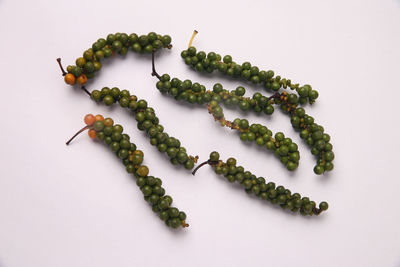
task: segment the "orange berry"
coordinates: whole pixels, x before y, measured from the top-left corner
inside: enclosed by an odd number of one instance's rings
[[[95,116],[95,120],[98,121],[103,121],[104,119],[104,117],[102,115],[98,114]]]
[[[107,126],[113,126],[114,122],[111,118],[106,118],[104,121],[104,125]]]
[[[77,82],[81,85],[85,84],[87,81],[87,76],[84,74],[80,75],[77,79]]]
[[[96,120],[94,115],[90,114],[87,114],[84,118],[84,120],[85,124],[89,126],[93,125]]]
[[[97,135],[96,131],[94,129],[90,129],[88,132],[89,137],[93,139],[95,139]]]
[[[64,79],[67,84],[74,85],[76,83],[76,79],[74,75],[70,73],[67,73],[64,77]]]

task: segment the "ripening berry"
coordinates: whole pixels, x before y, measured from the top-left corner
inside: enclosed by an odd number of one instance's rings
[[[87,81],[87,76],[84,74],[80,75],[77,79],[77,81],[80,85],[84,85]]]
[[[64,78],[64,79],[67,84],[74,85],[76,83],[76,79],[74,75],[70,73],[67,73]]]
[[[104,121],[104,125],[106,126],[110,126],[109,127],[113,126],[114,122],[113,119],[109,118],[106,118]]]
[[[146,177],[148,175],[149,171],[148,167],[143,165],[141,166],[137,169],[137,173],[139,176]]]
[[[136,154],[142,156],[143,158],[144,154],[141,150],[135,150],[133,153],[135,156]]]
[[[88,132],[89,137],[93,139],[95,139],[97,135],[97,133],[94,129],[90,129]]]
[[[103,121],[104,119],[104,117],[102,115],[98,114],[95,116],[95,120],[98,121]]]
[[[96,120],[94,115],[90,114],[87,114],[84,118],[84,120],[85,124],[89,126],[93,125]]]

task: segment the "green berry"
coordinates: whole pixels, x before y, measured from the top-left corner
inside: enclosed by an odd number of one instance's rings
[[[248,120],[244,119],[242,119],[241,121],[240,119],[239,127],[242,129],[247,129],[249,128],[249,124]]]
[[[232,158],[230,158],[227,160],[227,164],[230,166],[236,166],[236,159]]]
[[[99,101],[101,98],[101,92],[98,90],[93,90],[91,94],[91,98],[96,101]]]
[[[327,202],[324,201],[319,204],[319,209],[323,211],[327,210],[329,206]]]
[[[117,124],[116,123],[113,127],[113,131],[115,132],[122,133],[123,131],[123,127],[121,125]]]
[[[274,107],[272,105],[268,105],[263,109],[265,110],[263,110],[265,114],[269,115],[273,114],[274,110]]]
[[[289,149],[286,145],[282,145],[279,149],[279,154],[282,156],[286,156],[288,154],[289,150]]]
[[[324,155],[324,159],[329,162],[332,161],[333,161],[334,157],[334,153],[331,151],[327,151],[329,152],[325,152]]]
[[[121,42],[117,40],[113,42],[112,45],[112,49],[118,52],[119,51],[121,50],[123,46]]]
[[[226,63],[231,63],[232,61],[232,57],[230,55],[226,55],[225,57],[224,55],[223,62]]]
[[[179,211],[178,209],[173,207],[174,208],[170,208],[169,211],[169,216],[173,218],[175,218],[179,216]]]
[[[161,39],[162,43],[166,46],[170,44],[172,40],[170,39],[172,38],[168,35],[164,35]]]
[[[313,100],[317,99],[319,94],[318,93],[317,91],[313,90],[311,90],[308,95],[311,100]]]
[[[279,132],[275,134],[275,137],[276,141],[280,142],[284,140],[284,134],[281,132]]]
[[[215,151],[214,151],[210,153],[209,159],[212,161],[218,161],[219,159],[219,153]]]
[[[318,175],[322,174],[322,172],[323,174],[325,170],[323,169],[325,168],[319,165],[318,165],[314,167],[314,173]]]
[[[334,167],[333,163],[329,162],[326,162],[325,165],[325,170],[327,171],[331,171]]]
[[[190,159],[186,161],[184,165],[185,168],[189,170],[193,168],[194,167],[194,163],[192,159]]]
[[[114,102],[115,101],[113,97],[110,95],[106,95],[103,99],[104,104],[108,106],[111,106]]]
[[[223,88],[221,84],[219,83],[215,83],[217,84],[214,84],[213,88],[213,92],[219,94],[217,93],[221,93],[223,90]]]
[[[189,50],[187,50],[189,55],[191,56],[195,56],[196,54],[196,48],[192,46],[187,49]]]
[[[298,164],[291,161],[289,161],[286,166],[289,171],[291,171],[295,170],[298,166]]]

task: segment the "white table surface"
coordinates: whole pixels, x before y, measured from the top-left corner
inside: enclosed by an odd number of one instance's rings
[[[1,79],[0,184],[0,267],[112,266],[400,266],[399,139],[400,1],[197,1],[52,1],[48,0],[26,1],[0,0],[0,75]],[[305,144],[291,127],[289,119],[278,110],[271,118],[225,110],[228,118],[242,117],[266,125],[274,132],[282,131],[300,145],[301,159],[298,171],[290,174],[272,154],[241,142],[236,134],[217,125],[204,108],[180,104],[156,90],[149,57],[139,57],[131,53],[104,66],[99,76],[89,85],[90,89],[112,86],[129,89],[154,107],[166,132],[178,138],[191,154],[197,154],[204,161],[212,150],[218,150],[224,159],[233,156],[248,170],[320,202],[325,199],[330,205],[330,210],[318,217],[306,218],[283,211],[246,194],[239,186],[234,186],[205,167],[194,177],[182,168],[175,168],[150,143],[143,133],[137,130],[133,116],[124,110],[97,105],[83,93],[66,85],[63,81],[55,59],[61,56],[65,65],[71,64],[97,39],[113,32],[146,33],[153,31],[172,36],[174,48],[157,55],[157,68],[160,73],[200,82],[210,88],[216,81],[231,89],[243,83],[223,77],[201,75],[188,68],[179,57],[195,28],[200,32],[193,43],[198,49],[232,55],[236,62],[247,61],[303,84],[308,82],[321,93],[316,104],[305,109],[331,134],[335,155],[335,169],[328,175],[313,175],[314,158]],[[82,118],[87,113],[100,113],[120,123],[145,153],[145,162],[154,176],[161,177],[167,193],[173,196],[175,205],[187,213],[189,228],[177,231],[168,230],[151,210],[130,175],[108,149],[89,140],[86,134],[79,137],[68,148],[64,141],[83,125]],[[260,87],[246,86],[250,95]]]

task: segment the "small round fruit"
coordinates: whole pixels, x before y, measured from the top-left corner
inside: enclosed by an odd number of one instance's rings
[[[90,114],[87,114],[84,118],[84,120],[85,124],[89,126],[93,125],[96,120],[94,115]]]
[[[102,131],[104,128],[104,123],[101,121],[96,121],[93,125],[93,129],[96,131]]]
[[[97,133],[94,129],[90,129],[88,132],[89,137],[93,139],[95,139],[97,135]]]
[[[144,177],[148,175],[149,171],[148,167],[143,165],[141,166],[137,169],[137,173],[139,176],[143,176]]]
[[[67,84],[74,85],[76,83],[76,79],[74,75],[70,73],[67,73],[64,77],[64,79]]]
[[[327,202],[324,201],[319,204],[319,209],[323,211],[327,210],[329,206]]]
[[[95,116],[95,120],[98,121],[104,121],[104,117],[102,115],[98,114]]]
[[[77,82],[81,85],[82,85],[86,84],[87,80],[87,76],[84,74],[83,74],[77,78]]]

